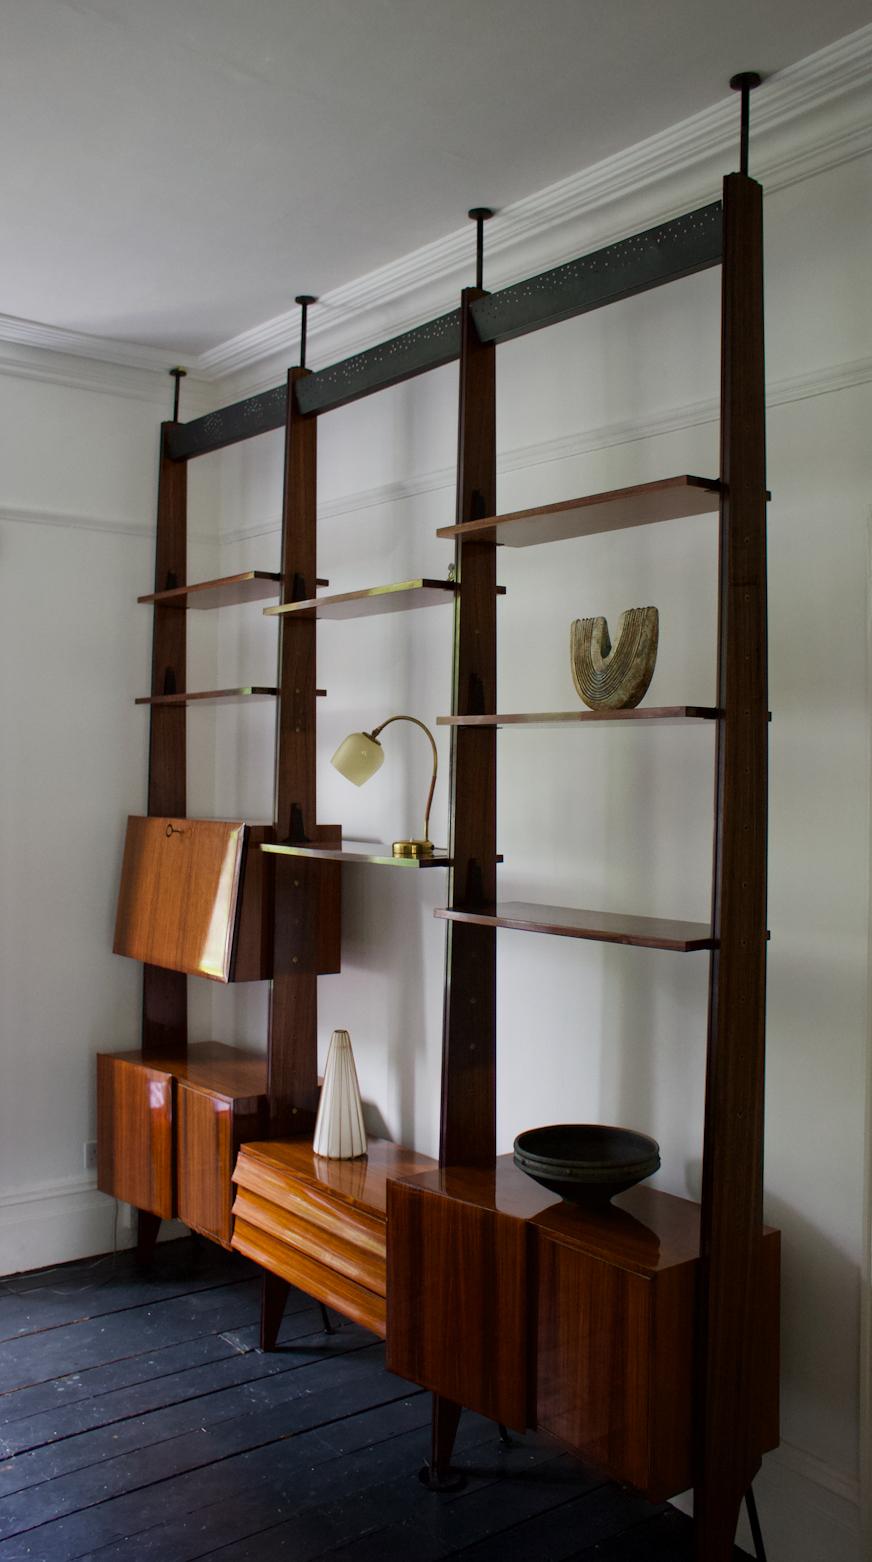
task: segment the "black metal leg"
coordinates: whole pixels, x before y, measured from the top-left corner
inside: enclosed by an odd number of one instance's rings
[[[330,1318],[325,1305],[321,1303],[319,1304],[321,1313],[323,1332],[330,1334],[336,1333],[336,1327],[332,1322]]]
[[[745,1500],[757,1562],[766,1562],[766,1554],[757,1506],[752,1487],[749,1487],[745,1495]]]
[[[507,1448],[514,1446],[514,1441],[503,1423],[498,1423],[499,1438],[502,1446]]]

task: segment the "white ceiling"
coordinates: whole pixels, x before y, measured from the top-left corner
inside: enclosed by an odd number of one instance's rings
[[[730,74],[745,68],[777,72],[868,22],[867,0],[642,0],[0,0],[0,211],[5,232],[0,251],[0,312],[26,320],[195,355],[288,309],[296,292],[324,293],[458,228],[469,205],[505,206],[724,99]]]

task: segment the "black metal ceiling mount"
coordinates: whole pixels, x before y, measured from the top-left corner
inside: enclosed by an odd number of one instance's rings
[[[180,379],[187,376],[187,370],[183,367],[179,366],[175,366],[168,371],[169,375],[174,378],[174,387],[173,414],[172,421],[177,424],[179,416],[180,394]]]
[[[301,312],[299,367],[302,369],[306,367],[307,339],[307,319],[309,306],[317,302],[317,297],[313,295],[296,295],[295,302],[300,306]]]
[[[762,75],[753,71],[739,72],[730,79],[730,88],[741,93],[740,170],[742,174],[747,176],[749,171],[749,133],[750,111],[750,93],[762,84]]]
[[[722,205],[719,201],[472,302],[471,311],[480,340],[498,344],[717,265],[722,260]],[[295,396],[304,414],[322,413],[456,360],[460,352],[460,310],[456,310],[335,365],[311,373],[297,382]],[[284,426],[286,415],[286,385],[281,386],[169,430],[169,455],[174,459],[187,459]]]
[[[493,217],[494,213],[493,209],[486,207],[477,207],[468,210],[468,218],[476,222],[476,281],[475,285],[478,290],[483,290],[484,237],[483,233],[484,223]]]

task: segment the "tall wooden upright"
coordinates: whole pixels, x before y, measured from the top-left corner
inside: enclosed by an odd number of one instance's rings
[[[317,930],[311,907],[318,904],[318,874],[332,871],[298,858],[272,858],[275,876],[273,981],[270,1004],[268,1052],[268,1091],[271,1135],[306,1131],[312,1126],[317,1105]],[[275,825],[277,841],[316,839],[316,621],[289,615],[279,619],[279,691],[276,746]],[[316,597],[316,527],[317,419],[300,415],[295,385],[308,371],[297,368],[289,371],[288,382],[282,533],[282,603]]]
[[[162,591],[187,584],[187,461],[172,461],[168,454],[168,434],[175,425],[170,421],[162,424],[157,518],[155,592]],[[175,706],[150,706],[150,724],[147,811],[150,816],[184,817],[186,809],[186,707],[182,704]],[[183,1054],[187,1044],[187,978],[182,974],[147,965],[143,969],[142,1049],[145,1055],[154,1059]],[[171,606],[154,606],[151,694],[157,696],[183,692],[186,686],[186,614]]]
[[[761,1461],[754,1426],[761,1260],[765,1027],[767,766],[768,721],[766,603],[766,508],[761,186],[741,172],[725,178],[722,292],[722,367],[719,652],[719,702],[713,914],[714,949],[711,968],[703,1173],[697,1427],[696,1554],[700,1562],[724,1562],[731,1557],[739,1506]]]
[[[491,1164],[496,1152],[496,931],[449,921],[447,935],[441,1114],[440,1161],[442,1165]],[[493,728],[453,728],[450,777],[449,850],[454,865],[449,871],[448,906],[469,909],[493,904],[496,899],[496,733]],[[452,710],[458,716],[496,711],[496,543],[457,539],[455,569],[460,588],[456,602]],[[469,308],[482,290],[463,291],[459,410],[457,524],[494,513],[496,506],[495,388],[495,346],[480,343]]]

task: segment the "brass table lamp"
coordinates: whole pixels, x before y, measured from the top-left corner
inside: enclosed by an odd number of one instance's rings
[[[425,808],[423,838],[393,841],[392,848],[393,856],[414,858],[432,856],[434,849],[429,837],[429,816],[437,778],[438,756],[435,741],[429,728],[417,718],[406,715],[396,715],[386,720],[369,733],[355,732],[346,737],[333,755],[331,763],[344,777],[358,786],[362,786],[376,774],[384,762],[384,751],[378,740],[379,734],[390,724],[397,721],[407,721],[419,727],[428,737],[433,755],[433,769]]]

